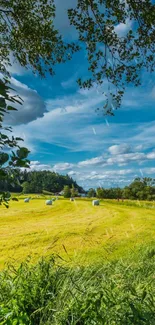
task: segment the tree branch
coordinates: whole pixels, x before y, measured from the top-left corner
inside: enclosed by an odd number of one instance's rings
[[[0,12],[7,14],[8,13],[14,13],[10,10],[5,10],[1,8],[0,7]]]

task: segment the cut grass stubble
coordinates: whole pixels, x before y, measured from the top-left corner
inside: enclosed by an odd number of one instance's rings
[[[20,262],[30,255],[35,262],[41,256],[49,256],[54,253],[60,255],[63,259],[73,263],[88,264],[103,260],[106,261],[122,258],[129,258],[133,255],[139,254],[139,249],[150,246],[154,243],[155,233],[155,210],[141,207],[122,205],[117,202],[114,203],[101,201],[101,205],[93,207],[90,201],[82,200],[75,200],[73,203],[68,200],[59,200],[54,202],[53,206],[46,206],[44,200],[36,198],[25,204],[22,199],[18,202],[11,202],[9,210],[0,206],[0,247],[1,251],[0,260],[0,265],[2,269],[7,261],[15,261]]]

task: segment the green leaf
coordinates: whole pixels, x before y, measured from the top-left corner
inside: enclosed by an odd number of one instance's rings
[[[9,155],[7,153],[1,152],[0,153],[0,165],[2,165],[6,163],[9,159]]]
[[[1,168],[0,171],[0,177],[2,177],[2,178],[7,176],[7,174],[5,170]]]
[[[21,159],[23,159],[27,158],[28,155],[30,151],[26,148],[25,147],[21,147],[18,151],[17,149],[17,156]]]
[[[17,111],[17,109],[11,106],[7,106],[7,110],[12,111]]]

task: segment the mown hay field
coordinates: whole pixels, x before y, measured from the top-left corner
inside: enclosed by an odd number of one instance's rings
[[[152,247],[155,243],[155,210],[153,205],[148,207],[139,204],[134,206],[119,202],[101,201],[100,206],[92,206],[91,201],[84,199],[76,200],[70,203],[69,199],[63,200],[56,200],[52,206],[45,206],[45,199],[35,197],[28,203],[24,203],[23,197],[17,202],[10,201],[10,205],[9,210],[2,206],[0,208],[0,268],[2,269],[7,262],[18,262],[19,263],[29,256],[35,261],[41,256],[49,256],[54,253],[70,263],[74,263],[85,264],[116,259],[136,257],[143,248]]]

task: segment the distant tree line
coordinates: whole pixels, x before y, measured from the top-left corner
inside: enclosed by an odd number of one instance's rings
[[[91,188],[86,192],[82,187],[78,185],[76,181],[72,179],[69,175],[61,175],[57,173],[49,171],[28,171],[26,170],[22,171],[19,169],[13,169],[10,174],[10,170],[8,173],[7,179],[0,179],[0,191],[19,193],[22,192],[26,194],[29,193],[58,193],[62,192],[62,193],[66,198],[78,196],[79,193],[87,193],[88,198],[96,197],[102,199],[117,199],[146,200],[155,200],[155,179],[151,178],[136,178],[130,185],[123,188],[117,187],[106,188],[100,187],[96,189]]]
[[[53,193],[57,193],[61,192],[64,188],[65,186],[69,186],[70,192],[72,189],[72,194],[74,194],[75,190],[80,193],[84,192],[83,188],[78,185],[72,178],[67,175],[61,175],[57,173],[49,171],[29,171],[27,172],[26,170],[22,171],[19,169],[15,169],[10,173],[9,171],[7,179],[4,180],[0,179],[0,191],[6,191],[18,193],[20,192],[27,193],[42,193],[46,191]],[[13,182],[11,181],[14,180]],[[71,192],[70,193],[71,196]]]
[[[142,178],[137,178],[128,186],[123,187],[125,188],[118,188],[120,187],[114,188],[110,188],[106,189],[101,187],[96,189],[90,188],[88,192],[88,197],[95,197],[95,196],[102,199],[121,199],[142,200],[155,200],[155,179],[150,178],[146,178],[140,179]]]

